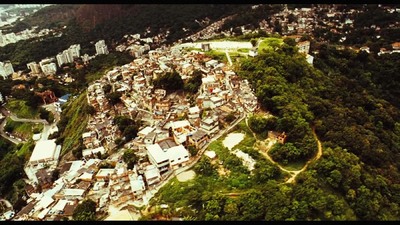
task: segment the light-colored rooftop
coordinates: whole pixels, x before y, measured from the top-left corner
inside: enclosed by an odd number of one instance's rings
[[[114,173],[115,169],[103,168],[104,169],[99,169],[98,173],[95,175],[98,177],[105,177],[110,175]]]
[[[146,148],[148,152],[154,159],[157,163],[164,162],[162,161],[168,160],[168,157],[165,152],[161,149],[160,145],[156,143],[157,144],[154,144],[146,146]]]
[[[35,147],[33,151],[29,161],[32,162],[42,160],[53,160],[56,148],[55,138],[51,140],[42,140],[37,142]]]
[[[147,127],[144,128],[137,133],[139,137],[140,136],[145,136],[151,132],[156,128],[152,127],[147,126]]]
[[[215,158],[216,156],[216,155],[215,151],[205,151],[204,154],[205,155],[211,159]]]
[[[216,80],[214,76],[208,76],[203,78],[202,77],[202,82],[203,84],[208,83],[216,82],[214,81]]]
[[[173,147],[172,147],[167,150],[166,153],[169,159],[179,158],[180,157],[184,158],[185,156],[189,156],[189,153],[187,149],[182,145],[178,145]]]
[[[64,199],[60,199],[53,207],[52,209],[55,210],[60,211],[64,210],[64,209],[66,205],[69,201]]]
[[[184,127],[189,126],[190,126],[190,122],[187,120],[182,120],[180,121],[175,121],[171,122],[172,124],[172,128],[175,129]]]
[[[191,114],[195,113],[199,113],[200,111],[198,106],[196,104],[196,106],[189,108],[189,113]]]
[[[147,179],[153,178],[155,177],[159,177],[160,175],[160,173],[158,169],[155,165],[150,165],[146,167],[145,170],[144,174]]]
[[[79,189],[65,188],[67,189],[63,189],[63,194],[67,196],[82,196],[85,191],[84,189]]]

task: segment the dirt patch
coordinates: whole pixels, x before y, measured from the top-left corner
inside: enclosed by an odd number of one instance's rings
[[[121,211],[113,210],[109,210],[109,214],[110,214],[105,220],[105,221],[120,220],[124,221],[129,220],[133,220],[132,216],[131,215],[128,210],[124,209],[126,210],[119,210]]]
[[[224,147],[226,147],[230,150],[236,145],[240,143],[244,138],[245,135],[242,133],[229,133],[223,141],[223,142]]]
[[[188,170],[190,171],[186,171],[179,174],[177,176],[178,181],[183,182],[190,180],[194,178],[196,174],[195,173],[193,170]]]

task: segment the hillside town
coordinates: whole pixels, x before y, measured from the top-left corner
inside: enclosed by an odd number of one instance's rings
[[[140,207],[147,204],[157,188],[178,169],[182,170],[193,163],[199,152],[203,151],[212,138],[221,133],[236,121],[227,122],[225,118],[231,114],[236,120],[243,119],[245,114],[257,110],[257,100],[246,80],[240,80],[233,70],[223,63],[206,56],[202,51],[180,49],[179,45],[171,48],[164,47],[149,51],[130,63],[110,70],[101,79],[90,84],[87,90],[88,103],[95,108],[96,112],[89,120],[86,131],[81,137],[86,148],[82,152],[83,159],[64,163],[60,169],[59,155],[62,146],[56,144],[54,139],[48,140],[38,139],[25,171],[30,180],[28,205],[15,215],[14,220],[55,220],[61,217],[70,217],[73,210],[82,198],[89,197],[98,202],[100,212],[106,212],[110,205],[117,207],[130,202]],[[169,94],[163,89],[154,89],[150,81],[172,70],[173,67],[184,79],[190,79],[194,71],[202,71],[202,83],[197,98],[192,101],[175,93]],[[113,120],[116,116],[124,116],[144,122],[135,139],[125,144],[121,149],[117,149],[115,140],[122,137]],[[139,162],[130,170],[121,159],[125,149],[133,149],[140,158]],[[105,85],[111,85],[113,91],[121,93],[122,104],[113,105],[108,102],[104,92]],[[102,161],[115,164],[115,168],[101,168]],[[52,183],[52,177],[56,168],[59,172],[59,178]],[[189,148],[195,149],[191,154]]]
[[[112,215],[112,209],[121,209],[129,205],[139,208],[146,207],[159,189],[173,177],[193,166],[205,151],[211,142],[225,134],[248,115],[258,111],[260,107],[253,89],[247,80],[239,78],[233,68],[226,45],[217,50],[225,50],[230,63],[226,63],[208,56],[205,52],[218,48],[219,42],[212,43],[205,41],[196,44],[186,42],[200,40],[207,40],[215,36],[226,17],[172,46],[161,45],[153,50],[150,45],[154,43],[162,43],[168,33],[144,38],[139,34],[124,35],[127,41],[109,50],[104,40],[94,41],[95,55],[81,54],[80,44],[75,44],[51,57],[27,64],[28,74],[14,71],[11,61],[0,62],[0,75],[3,79],[28,80],[33,77],[45,77],[54,76],[65,64],[76,63],[79,58],[85,65],[98,55],[107,54],[111,51],[126,52],[135,57],[133,61],[107,71],[101,78],[90,83],[86,90],[87,102],[94,110],[81,137],[84,148],[80,153],[81,159],[61,162],[60,157],[63,146],[50,138],[52,133],[57,132],[57,124],[62,110],[60,105],[67,102],[68,98],[58,99],[50,92],[40,93],[45,104],[50,108],[58,120],[51,124],[44,124],[43,133],[34,135],[35,146],[31,155],[24,168],[26,178],[27,205],[17,212],[10,210],[2,215],[3,219],[15,221],[56,221],[65,218],[72,219],[73,213],[80,202],[85,199],[90,199],[97,203],[96,213],[106,216]],[[280,34],[295,40],[298,51],[304,55],[308,63],[312,65],[314,58],[310,52],[310,41],[301,39],[302,35],[310,33],[315,28],[326,28],[335,33],[340,33],[342,42],[346,39],[345,27],[351,27],[353,22],[352,12],[339,12],[332,8],[327,9],[305,8],[290,10],[286,7],[283,12],[274,15],[271,21],[261,21],[260,28],[269,34],[275,32],[271,24],[277,23],[282,29]],[[170,92],[166,89],[154,87],[153,81],[176,71],[184,82],[190,80],[197,74],[201,74],[201,85],[197,93],[190,98],[182,92]],[[44,30],[36,34],[33,29],[16,34],[2,35],[0,29],[0,46],[26,39],[48,35],[52,30]],[[125,142],[125,138],[115,121],[117,117],[141,122],[136,137]],[[251,171],[255,163],[252,158],[240,151],[233,151]],[[378,55],[400,53],[400,42],[393,42],[390,49],[381,48]],[[132,150],[138,158],[134,165],[129,165],[122,159],[125,152]],[[253,57],[257,56],[257,49],[246,41],[247,56]],[[70,75],[64,74],[58,77],[64,85],[75,81]],[[107,92],[118,93],[120,102],[112,103],[107,97]],[[320,21],[317,17],[319,10],[327,10],[326,19]],[[243,26],[240,31],[245,34],[254,31]],[[362,46],[358,51],[370,52],[369,46]],[[225,36],[232,35],[232,31],[222,31]],[[0,104],[7,98],[0,93]],[[2,113],[0,120],[9,115]],[[231,46],[232,50],[242,48]],[[208,20],[199,22],[209,24]],[[376,25],[373,29],[380,30]],[[397,13],[400,9],[394,9]]]

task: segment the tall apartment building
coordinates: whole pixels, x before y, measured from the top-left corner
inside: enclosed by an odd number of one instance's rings
[[[80,57],[80,51],[81,49],[80,44],[74,44],[76,45],[71,45],[68,50],[70,55],[73,57],[71,58],[76,58]]]
[[[56,70],[57,72],[57,67],[55,63],[53,62],[54,58],[48,58],[41,60],[39,63],[41,69],[45,75],[50,75],[55,74]]]
[[[4,62],[0,62],[0,76],[1,76],[5,79],[10,75],[14,73],[14,70],[10,61],[6,61]]]
[[[56,56],[58,66],[61,67],[62,64],[68,63],[72,63],[74,59],[80,57],[80,44],[74,44],[76,45],[71,45],[70,47],[62,52],[58,53]]]
[[[40,72],[40,68],[39,64],[38,64],[35,62],[31,62],[27,64],[28,69],[32,70],[31,71],[31,73],[36,74],[40,73],[41,71]]]
[[[4,44],[4,39],[1,29],[0,31],[0,46],[3,46]]]
[[[67,63],[67,60],[64,54],[64,52],[61,52],[57,54],[56,57],[57,63],[60,68],[62,64]]]
[[[95,43],[96,52],[96,55],[104,54],[108,54],[109,52],[104,40],[101,40]]]

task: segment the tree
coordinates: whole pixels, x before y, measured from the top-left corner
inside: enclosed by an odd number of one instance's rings
[[[127,163],[127,168],[129,169],[133,169],[134,165],[137,163],[138,159],[138,156],[137,158],[135,151],[131,149],[127,149],[124,153],[122,157],[123,161],[126,163]]]
[[[168,72],[164,75],[160,77],[157,79],[153,80],[154,87],[157,88],[161,88],[166,90],[170,92],[181,90],[184,86],[183,80],[182,79],[178,72],[175,70],[172,71],[174,72]]]
[[[233,122],[236,118],[234,113],[232,112],[231,112],[223,119],[228,123],[229,123]]]
[[[282,41],[288,45],[293,47],[296,46],[296,43],[295,39],[291,38],[286,38]]]
[[[138,130],[138,126],[135,124],[131,125],[129,125],[124,129],[122,134],[125,138],[126,141],[129,141],[133,139],[137,136]]]
[[[107,84],[103,86],[103,90],[105,94],[111,93],[109,92],[112,90],[112,86],[109,84]]]
[[[199,70],[195,70],[193,73],[191,78],[184,83],[183,89],[188,92],[193,94],[197,93],[202,83],[202,72]]]
[[[96,204],[93,200],[89,199],[86,199],[76,207],[73,213],[73,220],[78,221],[95,221],[96,219]]]
[[[257,43],[257,39],[251,39],[250,42],[254,48],[255,46],[256,48]]]
[[[96,109],[91,105],[87,105],[89,104],[85,105],[84,110],[85,113],[90,115],[94,115],[96,113]]]
[[[122,94],[121,92],[111,92],[113,93],[106,94],[106,98],[107,98],[111,105],[114,105],[121,102],[120,96],[121,98]]]
[[[216,174],[216,166],[212,164],[211,163],[209,159],[205,157],[202,157],[200,161],[195,165],[194,169],[196,172],[197,173],[206,176],[211,176]]]
[[[50,123],[53,122],[54,118],[53,114],[47,110],[43,108],[40,108],[39,111],[41,120],[42,119],[44,119]]]

